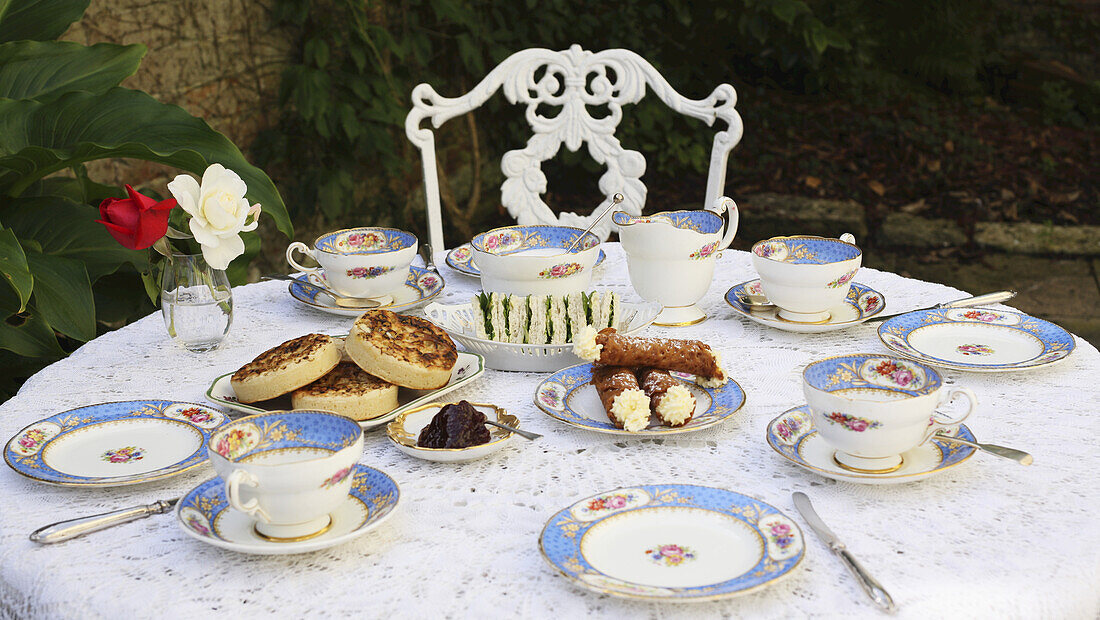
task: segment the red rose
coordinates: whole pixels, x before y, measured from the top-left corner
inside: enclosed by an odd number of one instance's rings
[[[129,195],[128,199],[110,198],[103,201],[99,207],[101,219],[95,221],[103,224],[111,235],[123,246],[130,249],[141,250],[151,246],[166,233],[170,210],[178,204],[174,198],[158,202],[135,191],[129,184],[124,187]]]

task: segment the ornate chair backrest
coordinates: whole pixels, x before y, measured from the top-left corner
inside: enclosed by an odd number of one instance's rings
[[[645,95],[646,85],[672,110],[704,121],[711,127],[717,118],[725,122],[727,127],[715,134],[703,207],[712,205],[723,192],[728,155],[744,133],[741,118],[734,108],[737,94],[730,84],[721,84],[705,99],[693,100],[680,95],[647,60],[627,49],[612,49],[594,53],[575,45],[564,51],[535,48],[520,51],[506,58],[469,92],[457,98],[442,97],[426,82],[415,87],[412,94],[413,107],[406,119],[406,135],[422,154],[430,242],[436,250],[444,249],[442,220],[433,131],[420,125],[426,117],[436,129],[449,120],[476,109],[502,88],[509,103],[526,105],[526,118],[535,133],[523,149],[508,151],[502,159],[502,204],[520,225],[557,224],[587,228],[593,216],[574,213],[555,214],[540,196],[548,189],[540,163],[555,156],[562,145],[574,153],[585,143],[592,158],[607,168],[597,184],[606,197],[620,191],[627,198],[619,208],[639,216],[644,206],[647,190],[641,179],[647,165],[641,152],[625,149],[613,135],[622,117],[622,105],[637,103]],[[606,240],[613,224],[608,216],[593,231]],[[559,106],[561,111],[551,119],[539,113],[538,105]],[[587,106],[607,106],[608,116],[593,118]]]

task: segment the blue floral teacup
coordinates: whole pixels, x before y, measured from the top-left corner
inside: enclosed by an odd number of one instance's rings
[[[956,427],[972,413],[977,404],[976,396],[969,389],[958,387],[945,389],[938,373],[930,367],[901,358],[879,354],[852,354],[829,358],[808,364],[803,374],[803,387],[815,429],[825,441],[836,449],[834,458],[841,467],[861,473],[885,473],[899,469],[903,464],[903,453],[926,442],[939,430]],[[935,415],[937,409],[959,394],[966,396],[970,403],[965,413],[952,419],[942,419]]]
[[[225,482],[227,499],[231,507],[256,519],[255,531],[266,538],[282,541],[318,535],[331,527],[331,514],[348,496],[352,481],[350,473],[363,452],[362,428],[353,420],[330,412],[301,410],[292,412],[275,412],[242,418],[223,427],[211,437],[208,446],[209,457],[218,474]]]
[[[843,304],[855,275],[861,265],[862,251],[855,244],[853,235],[844,234],[839,239],[809,236],[774,237],[757,243],[753,246],[751,256],[753,265],[760,277],[762,288],[769,301],[779,307],[778,315],[780,319],[800,323],[824,323],[830,319],[829,309]]]
[[[318,237],[311,248],[300,242],[292,242],[286,250],[286,258],[292,267],[309,275],[313,283],[329,286],[338,293],[354,297],[378,297],[400,289],[407,279],[410,265],[417,252],[418,244],[417,237],[411,233],[394,229],[361,227],[331,232]],[[304,267],[294,260],[293,255],[295,249],[311,257],[321,265],[321,269]]]

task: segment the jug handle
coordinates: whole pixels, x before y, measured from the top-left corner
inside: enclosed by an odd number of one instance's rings
[[[739,212],[736,203],[728,197],[723,196],[716,199],[713,205],[707,209],[723,217],[726,221],[724,234],[716,250],[720,251],[729,247],[737,231],[739,220]]]

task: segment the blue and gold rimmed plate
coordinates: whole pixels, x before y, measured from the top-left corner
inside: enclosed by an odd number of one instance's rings
[[[464,274],[476,277],[480,277],[480,270],[473,262],[473,255],[471,243],[466,243],[450,250],[446,257],[446,264],[453,269]],[[599,252],[594,266],[598,266],[607,258],[602,249]]]
[[[401,413],[415,408],[471,382],[484,372],[484,359],[480,354],[459,351],[457,360],[447,384],[434,390],[417,390],[406,388],[398,388],[398,408],[374,418],[358,421],[362,429],[370,429],[384,425]],[[206,392],[207,399],[215,404],[250,415],[280,410],[289,411],[293,409],[289,395],[284,395],[270,400],[249,404],[239,403],[231,383],[232,372],[221,375],[215,379]]]
[[[230,420],[224,413],[202,405],[161,400],[137,400],[97,404],[70,410],[40,420],[19,431],[5,446],[4,455],[6,463],[19,474],[47,484],[80,487],[107,487],[137,484],[163,479],[197,467],[207,460],[207,444],[212,433]]]
[[[853,282],[843,303],[829,310],[830,316],[828,320],[822,323],[798,323],[786,320],[778,316],[778,308],[773,306],[762,309],[753,309],[741,299],[746,293],[757,295],[763,294],[759,278],[735,285],[726,292],[725,299],[735,312],[758,324],[786,331],[801,333],[818,333],[847,328],[861,323],[881,313],[885,307],[885,295],[865,285]]]
[[[905,357],[934,366],[964,371],[997,372],[1025,370],[1052,364],[1065,359],[1075,348],[1074,337],[1064,329],[1052,323],[1022,313],[978,307],[936,309],[915,311],[886,320],[878,328],[879,338],[889,349]]]
[[[886,473],[863,474],[844,469],[834,459],[835,449],[826,442],[813,427],[808,406],[803,405],[786,411],[769,423],[766,433],[768,443],[776,452],[797,466],[835,480],[863,484],[895,484],[914,481],[935,475],[968,459],[976,451],[972,447],[935,439],[910,450],[902,455],[902,464],[899,469]],[[972,432],[963,424],[951,430],[950,434],[972,442],[976,441]]]
[[[177,504],[176,513],[177,521],[185,533],[205,543],[237,552],[256,554],[289,554],[309,552],[340,544],[362,535],[378,526],[391,515],[399,500],[399,488],[392,478],[380,471],[358,463],[354,469],[350,495],[331,515],[332,519],[329,529],[322,534],[297,541],[275,541],[261,537],[254,529],[254,520],[247,515],[230,508],[225,495],[225,482],[220,478],[213,478],[199,485],[184,495]]]
[[[569,425],[598,432],[637,436],[657,436],[690,432],[713,426],[722,422],[733,416],[745,404],[745,392],[737,382],[731,379],[718,388],[704,388],[694,383],[694,376],[682,373],[671,373],[690,390],[696,401],[695,413],[689,423],[679,427],[664,426],[652,415],[649,427],[633,433],[617,427],[609,420],[596,389],[590,382],[592,374],[592,363],[586,363],[567,367],[552,374],[541,382],[536,389],[534,401],[541,410],[552,417]]]
[[[399,290],[390,292],[393,301],[379,308],[397,312],[407,310],[427,302],[439,295],[446,283],[438,273],[416,266],[410,266],[410,271],[405,283]],[[335,305],[333,299],[321,292],[300,285],[292,281],[288,287],[290,295],[299,302],[313,308],[336,315],[357,317],[363,313],[365,309],[346,308]],[[324,286],[328,286],[321,270],[320,280],[312,283]],[[295,275],[296,280],[309,282],[307,274]]]
[[[803,535],[797,524],[775,507],[734,491],[696,485],[660,484],[617,489],[581,500],[551,516],[540,536],[540,550],[549,564],[577,585],[596,592],[631,599],[680,602],[705,601],[740,595],[771,585],[794,570],[805,556]]]

